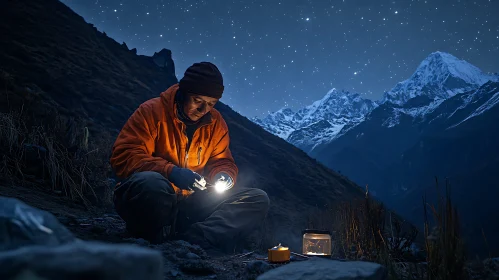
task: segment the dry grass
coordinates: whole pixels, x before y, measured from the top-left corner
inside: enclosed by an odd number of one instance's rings
[[[446,180],[445,197],[438,197],[437,208],[433,205],[427,205],[426,200],[424,198],[425,210],[425,224],[426,256],[428,267],[427,279],[434,280],[466,279],[468,278],[465,272],[465,250],[464,243],[460,235],[460,228],[459,219],[456,208],[453,206],[450,195],[450,190],[448,181]],[[434,226],[431,227],[428,217],[427,207],[429,208],[434,219]],[[438,189],[438,180],[436,180],[437,191]],[[433,230],[430,232],[430,227]]]
[[[98,196],[95,190],[104,186],[107,178],[109,143],[110,138],[102,137],[97,138],[93,141],[89,141],[90,135],[87,127],[76,121],[59,116],[54,117],[52,121],[37,125],[35,121],[23,115],[22,111],[18,113],[0,113],[0,150],[1,154],[0,173],[4,180],[19,183],[35,185],[46,188],[57,194],[64,195],[89,207],[94,202],[103,201],[107,199]]]
[[[393,259],[404,259],[409,254],[412,245],[418,233],[415,227],[411,226],[409,230],[404,231],[402,225],[403,222],[391,212],[386,209],[383,204],[372,200],[366,188],[366,194],[364,200],[353,202],[346,202],[339,205],[335,212],[336,219],[335,224],[335,230],[338,234],[338,239],[340,250],[343,256],[348,259],[376,261],[381,261],[386,255]]]
[[[318,229],[327,229],[333,231],[333,257],[350,260],[360,260],[376,262],[382,264],[387,268],[389,279],[426,279],[431,280],[468,279],[465,269],[465,256],[464,243],[460,236],[459,221],[456,208],[452,204],[448,184],[446,184],[446,197],[439,197],[436,207],[428,204],[424,200],[425,206],[429,208],[434,218],[431,224],[428,219],[428,214],[425,209],[425,247],[420,257],[412,250],[412,246],[416,239],[418,232],[414,226],[403,226],[403,221],[385,208],[382,204],[371,199],[367,190],[363,200],[343,203],[333,210],[323,211],[320,215],[314,214],[309,226]],[[434,228],[432,232],[428,232],[430,228]]]

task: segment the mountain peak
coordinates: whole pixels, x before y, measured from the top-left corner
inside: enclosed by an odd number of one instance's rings
[[[379,104],[369,99],[362,98],[360,94],[334,88],[332,88],[320,99],[305,107],[296,112],[286,107],[268,115],[264,119],[253,118],[252,120],[268,131],[296,145],[300,142],[301,147],[311,147],[314,145],[308,145],[308,135],[314,134],[313,141],[320,143],[331,140],[339,133],[342,128],[348,124],[357,123],[361,121],[365,115]],[[319,128],[326,130],[319,132],[315,132]],[[293,133],[293,137],[289,138]]]
[[[461,79],[470,84],[475,84],[479,86],[488,81],[488,79],[483,80],[484,75],[480,69],[464,60],[461,60],[454,56],[448,53],[438,51],[430,54],[419,66],[416,72],[421,71],[430,74],[450,74]]]
[[[424,59],[427,60],[446,60],[450,61],[459,60],[458,58],[448,53],[440,51],[436,51],[431,53]]]
[[[410,99],[420,95],[427,95],[433,99],[443,98],[444,99],[452,96],[456,94],[475,89],[488,81],[494,79],[491,75],[483,73],[479,68],[446,52],[436,51],[427,56],[419,65],[417,69],[409,79],[399,83],[391,90],[385,93],[382,103],[389,102],[400,105],[404,104]]]
[[[283,115],[289,115],[294,114],[294,112],[291,108],[287,107],[283,107],[285,108],[282,108],[275,113],[285,114]]]
[[[329,90],[321,100],[326,100],[333,97],[333,96],[338,94],[340,92],[335,88],[333,88]],[[346,93],[343,91],[342,89],[342,93]]]

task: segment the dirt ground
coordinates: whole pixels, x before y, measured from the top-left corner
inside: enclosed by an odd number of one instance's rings
[[[31,206],[50,212],[79,239],[86,240],[101,241],[115,243],[132,243],[162,251],[164,258],[164,267],[165,279],[254,279],[262,273],[278,266],[274,264],[270,264],[265,260],[266,256],[256,251],[245,256],[240,254],[211,257],[197,245],[193,245],[181,240],[173,241],[158,245],[151,245],[146,240],[132,238],[125,232],[125,225],[121,218],[109,206],[108,209],[96,208],[87,209],[82,205],[78,205],[66,198],[43,190],[20,186],[9,186],[5,184],[0,184],[0,196],[12,197],[17,198]],[[292,257],[295,262],[301,259]]]
[[[151,245],[146,240],[132,238],[125,232],[125,225],[121,218],[113,211],[112,207],[93,207],[88,209],[71,201],[67,198],[47,191],[24,186],[10,186],[4,183],[0,183],[0,196],[12,197],[17,198],[34,207],[50,212],[79,239],[86,240],[101,241],[115,243],[131,243],[161,251],[164,258],[164,279],[235,279],[240,280],[255,279],[259,275],[269,270],[285,264],[271,264],[267,262],[265,252],[247,252],[235,255],[210,256],[200,247],[181,240],[172,241],[159,245]],[[482,261],[470,261],[466,269],[471,279],[499,279],[499,258]],[[302,261],[307,260],[293,255],[290,261]],[[401,263],[397,265],[401,271],[406,270],[405,265]]]

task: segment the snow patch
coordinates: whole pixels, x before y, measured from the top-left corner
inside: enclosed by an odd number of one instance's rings
[[[413,117],[421,117],[433,112],[441,103],[445,101],[445,99],[437,99],[433,101],[428,105],[426,106],[417,107],[406,109],[401,109],[399,110]]]
[[[447,128],[448,129],[454,128],[455,127],[459,125],[472,118],[482,114],[498,104],[499,102],[499,91],[492,96],[492,97],[479,107],[471,114],[463,120],[458,123]],[[496,90],[496,88],[495,87],[492,91]]]
[[[398,110],[394,109],[393,111],[393,115],[386,119],[381,125],[389,128],[393,127],[398,124],[400,123],[400,116],[401,110]]]

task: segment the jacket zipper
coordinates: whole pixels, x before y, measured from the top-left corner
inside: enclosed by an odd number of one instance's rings
[[[190,145],[188,137],[187,137],[185,129],[186,129],[185,125],[183,123],[182,125],[182,131],[183,135],[187,138],[187,142],[185,154],[184,163],[184,168],[187,168],[188,155],[189,153],[188,154],[190,147]]]
[[[198,149],[197,158],[198,162],[197,160],[197,165],[201,164],[200,163],[200,156],[202,149],[202,147],[199,147]]]
[[[187,168],[188,154],[189,154],[190,144],[189,140],[187,140],[186,153],[185,157],[184,168]],[[195,137],[197,131],[204,126],[210,125],[208,124],[204,124],[200,126],[193,132],[192,139],[194,139],[194,135]],[[186,138],[188,138],[185,131],[185,124],[182,124],[182,131]],[[200,154],[201,150],[198,150],[198,164],[199,166],[200,158]],[[201,146],[200,149],[202,149]]]

